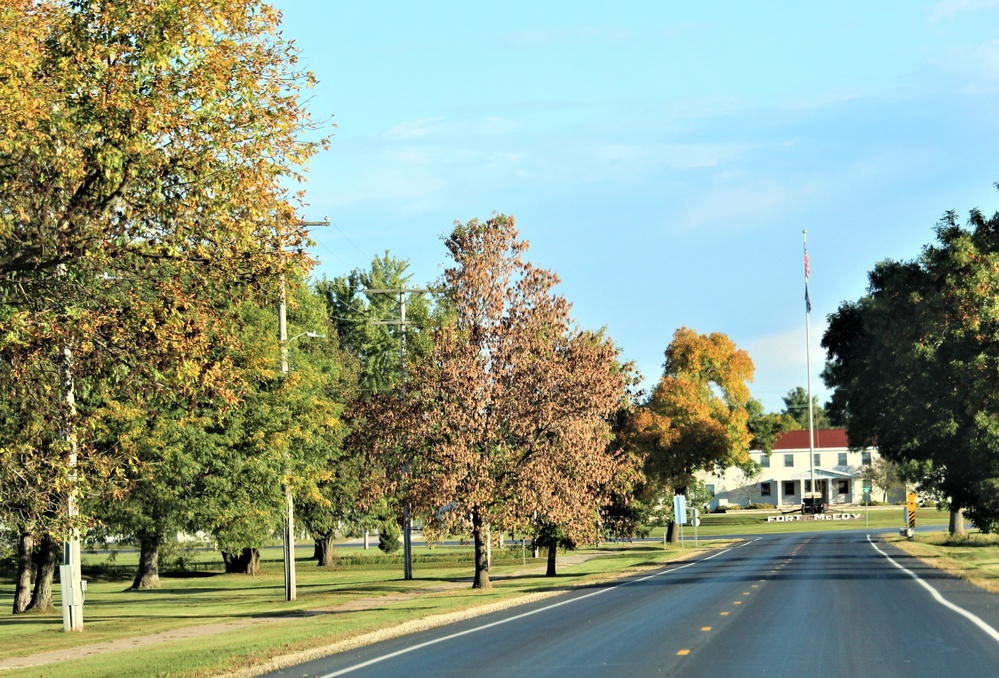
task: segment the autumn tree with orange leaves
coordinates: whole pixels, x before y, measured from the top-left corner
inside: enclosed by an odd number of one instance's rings
[[[625,458],[608,452],[609,419],[624,395],[626,376],[612,342],[601,334],[577,329],[569,316],[569,302],[552,292],[558,276],[523,260],[529,244],[519,239],[512,217],[497,216],[488,220],[458,224],[445,243],[456,264],[443,273],[439,327],[434,328],[430,353],[410,365],[405,406],[393,397],[374,401],[365,430],[378,433],[372,444],[385,456],[395,459],[381,466],[399,469],[408,463],[409,474],[395,473],[394,485],[427,520],[430,533],[472,534],[475,548],[475,588],[490,588],[488,550],[491,530],[529,530],[535,518],[558,527],[574,540],[596,539],[599,528],[599,507]]]
[[[719,470],[749,462],[748,451],[753,438],[748,428],[749,416],[746,406],[750,399],[748,385],[752,379],[754,368],[750,357],[721,332],[703,336],[686,327],[677,330],[665,354],[664,374],[646,402],[635,410],[627,427],[628,440],[646,457],[644,467],[648,494],[657,498],[684,493],[698,471]],[[670,522],[670,539],[676,540],[675,522]]]

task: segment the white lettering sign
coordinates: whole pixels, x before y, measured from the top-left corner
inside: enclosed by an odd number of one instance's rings
[[[793,522],[805,520],[827,521],[854,520],[860,520],[863,514],[857,513],[835,513],[833,514],[817,514],[813,516],[804,516],[795,514],[791,515],[767,516],[767,522]]]

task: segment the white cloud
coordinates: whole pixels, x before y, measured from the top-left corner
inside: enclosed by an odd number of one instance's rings
[[[803,325],[799,328],[779,333],[758,337],[743,344],[755,366],[755,378],[751,390],[752,394],[763,402],[767,409],[773,411],[781,409],[783,405],[781,398],[791,389],[799,385],[805,388],[808,378],[808,370],[805,340],[805,329]],[[820,377],[826,355],[820,345],[822,333],[826,330],[822,322],[820,327],[812,326],[810,336],[812,384],[813,393],[822,402],[828,399],[829,394]]]
[[[386,132],[387,136],[400,139],[426,138],[440,129],[442,120],[441,118],[431,118],[427,119],[402,122],[392,127]]]
[[[708,228],[717,231],[744,230],[789,211],[789,206],[812,194],[813,190],[807,186],[794,186],[774,181],[743,179],[741,173],[723,173],[716,185],[697,195],[696,202],[680,213],[671,225],[679,231],[689,231]]]
[[[604,41],[622,41],[630,39],[632,35],[628,30],[611,27],[591,26],[592,27],[540,30],[526,30],[512,34],[509,39],[514,45],[522,47],[537,47],[558,44],[599,40]]]
[[[943,50],[936,60],[937,64],[947,75],[950,80],[959,84],[961,92],[968,95],[993,95],[999,87],[999,38],[992,38],[973,45],[956,45]]]
[[[737,159],[745,153],[746,146],[730,144],[692,144],[677,143],[673,144],[614,144],[602,145],[595,148],[596,161],[613,164],[620,163],[634,167],[639,166],[643,169],[653,166],[663,166],[673,169],[687,169],[717,167]]]
[[[988,9],[999,6],[999,0],[943,0],[932,7],[929,11],[929,19],[931,23],[936,23],[943,20],[949,20],[960,14]]]

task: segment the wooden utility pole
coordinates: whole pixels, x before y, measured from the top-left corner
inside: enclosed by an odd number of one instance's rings
[[[423,293],[428,290],[421,288],[403,288],[369,289],[364,290],[365,295],[384,294],[397,294],[400,306],[400,319],[395,321],[373,321],[373,324],[386,325],[400,325],[400,343],[401,383],[400,398],[404,405],[406,400],[406,386],[407,374],[405,354],[406,305],[407,295],[411,293]],[[409,580],[413,579],[412,570],[411,510],[408,498],[403,502],[403,515],[404,579]],[[406,449],[406,443],[404,438],[403,445],[403,476],[409,476],[409,466]]]

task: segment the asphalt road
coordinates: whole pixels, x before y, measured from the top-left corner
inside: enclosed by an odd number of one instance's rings
[[[962,677],[999,676],[999,598],[929,568],[861,531],[756,536],[737,548],[722,550],[623,582],[574,591],[558,597],[336,655],[271,674],[275,676],[532,676],[685,676],[698,677],[793,676]]]

